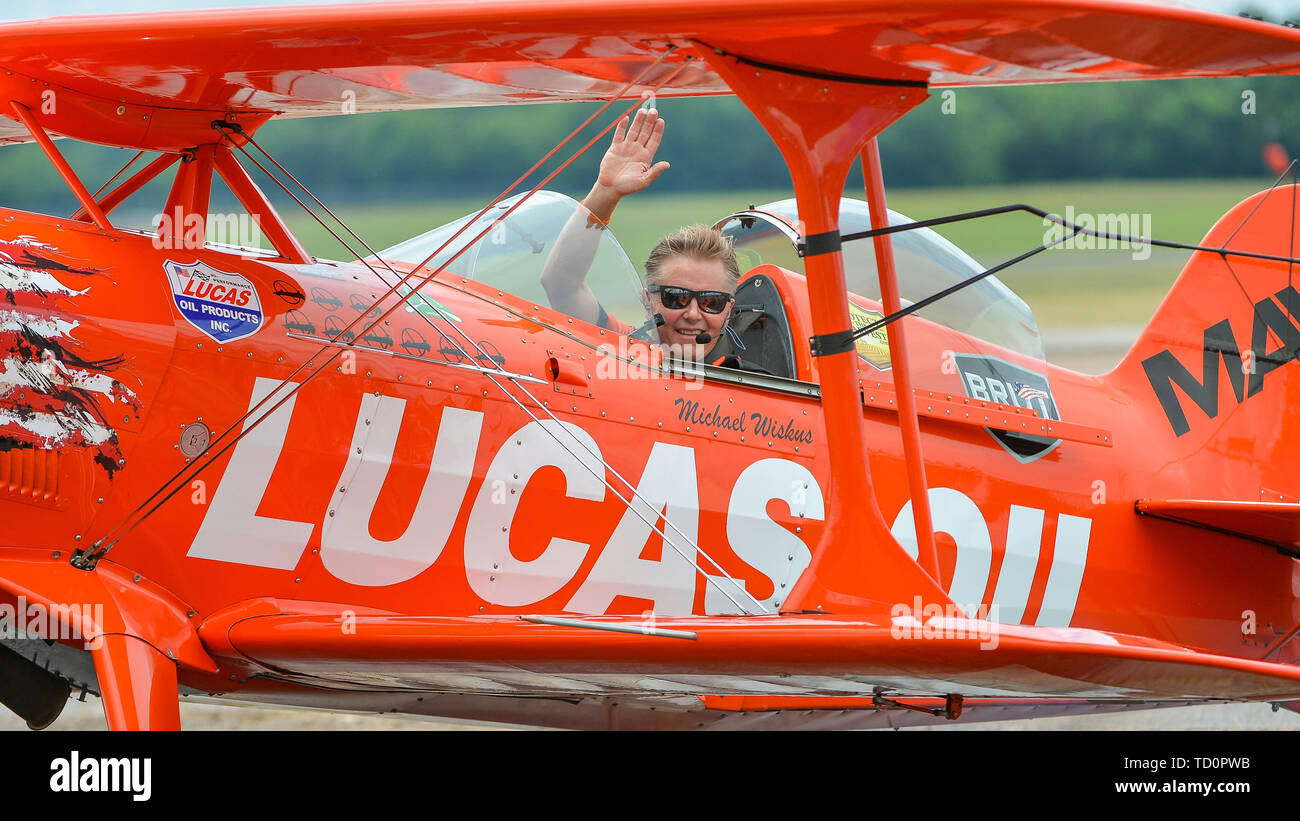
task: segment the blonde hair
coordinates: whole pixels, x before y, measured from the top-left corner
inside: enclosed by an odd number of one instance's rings
[[[662,274],[662,267],[667,260],[676,256],[683,256],[699,261],[717,261],[722,262],[730,280],[730,289],[733,293],[740,277],[739,264],[730,240],[719,231],[702,223],[684,227],[660,240],[651,252],[645,263],[645,268],[647,284],[659,284]]]

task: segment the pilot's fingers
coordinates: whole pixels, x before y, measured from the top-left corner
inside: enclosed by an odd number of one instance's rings
[[[643,132],[646,128],[646,123],[648,112],[644,109],[640,109],[636,113],[628,132],[627,137],[630,142],[637,143],[643,142]]]
[[[646,148],[652,157],[661,144],[666,122],[660,117],[655,123],[646,141]]]
[[[648,147],[656,129],[662,121],[658,116],[657,110],[653,108],[649,108],[640,110],[645,116],[639,136],[638,142]]]
[[[627,117],[624,117],[617,123],[611,145],[617,145],[623,141],[628,131],[629,122]]]
[[[654,181],[661,174],[669,168],[670,164],[665,161],[660,161],[649,168],[646,173],[646,178],[647,184]]]

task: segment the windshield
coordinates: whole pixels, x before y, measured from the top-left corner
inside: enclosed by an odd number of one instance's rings
[[[1033,409],[1046,418],[1061,419],[1049,382],[1040,333],[1029,306],[1000,281],[991,275],[924,308],[907,320],[907,343],[913,388]],[[924,227],[891,235],[901,301],[904,307],[984,272],[985,267],[932,230]],[[783,200],[731,216],[718,225],[734,242],[743,271],[765,262],[802,274],[805,268],[797,250],[802,243],[795,200]],[[883,318],[873,239],[859,239],[843,243],[844,270],[853,327],[863,328]],[[856,340],[857,353],[872,369],[863,371],[863,377],[892,381],[892,364],[886,325]],[[1003,431],[989,431],[1001,445],[1023,462],[1037,458],[1054,448],[1057,441]],[[871,229],[866,202],[844,198],[841,202],[840,233],[846,235]],[[903,225],[913,221],[891,210],[889,225]]]
[[[554,253],[556,241],[567,224],[576,219],[585,225],[588,212],[580,203],[562,194],[545,190],[536,192],[512,212],[511,208],[527,195],[521,194],[502,201],[476,220],[474,213],[379,252],[380,258],[418,265],[465,228],[446,248],[440,251],[427,268],[435,269],[445,264],[448,272],[489,285],[533,303],[565,311],[565,306],[551,303],[541,283],[541,274]],[[608,229],[578,233],[580,265],[591,259],[585,279],[597,301],[609,315],[638,326],[646,319],[646,310],[641,300],[642,286],[634,267],[619,243]]]
[[[1040,360],[1044,359],[1041,339],[1032,313],[1025,302],[993,275],[944,298],[919,312],[919,316],[965,334],[977,337],[1014,352]],[[902,305],[907,306],[981,272],[986,269],[955,245],[932,230],[925,228],[892,234],[895,263]],[[743,271],[762,263],[770,263],[803,274],[803,261],[790,238],[799,222],[794,198],[761,206],[746,214],[770,214],[772,219],[732,217],[719,226],[733,241]],[[843,243],[846,286],[849,293],[867,298],[877,310],[881,301],[873,240],[867,239]],[[845,198],[841,200],[840,231],[843,235],[869,230],[872,224],[866,202]],[[890,226],[912,223],[912,219],[891,210],[888,214]]]

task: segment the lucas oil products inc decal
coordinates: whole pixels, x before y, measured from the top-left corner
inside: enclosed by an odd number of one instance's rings
[[[260,329],[264,321],[264,316],[256,288],[250,280],[239,274],[220,271],[202,262],[185,265],[167,259],[164,266],[176,305],[184,318],[206,335],[218,342],[224,343],[248,337]]]

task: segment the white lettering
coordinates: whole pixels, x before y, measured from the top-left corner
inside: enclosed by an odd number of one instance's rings
[[[601,502],[605,496],[603,480],[605,468],[597,444],[586,431],[571,423],[548,420],[529,423],[511,437],[497,454],[487,472],[469,517],[465,538],[465,569],[471,589],[486,602],[509,606],[529,605],[555,593],[574,577],[590,546],[584,543],[553,537],[544,552],[533,561],[519,561],[510,552],[510,530],[521,494],[512,494],[503,505],[491,503],[493,482],[498,479],[524,488],[534,473],[545,465],[559,467],[565,475],[567,497]]]
[[[257,413],[245,420],[243,430],[253,429],[235,445],[230,460],[187,556],[285,570],[295,568],[314,529],[314,524],[259,516],[256,513],[282,450],[297,396],[293,395],[258,425],[256,419],[266,416],[287,391],[295,389],[298,383],[287,383]],[[281,384],[279,380],[257,377],[249,405],[250,410]]]
[[[824,517],[824,502],[821,489],[812,474],[803,466],[785,459],[771,458],[757,461],[746,468],[737,479],[730,498],[727,519],[728,542],[738,557],[765,575],[773,585],[773,594],[760,602],[774,612],[811,560],[811,553],[804,540],[767,516],[767,505],[772,499],[786,500],[792,517],[821,521]],[[744,605],[749,597],[724,577],[718,576],[706,587],[705,612],[709,615],[740,612],[718,587],[725,587],[732,598]],[[782,493],[781,488],[788,488],[797,483],[797,493]]]
[[[699,509],[694,452],[692,448],[655,442],[636,490],[637,496],[629,506],[584,582],[567,606],[567,610],[602,615],[618,595],[651,600],[656,614],[689,615],[692,611],[695,586],[695,544],[697,537]],[[661,528],[670,544],[663,543],[659,560],[641,558],[652,532],[651,527],[661,517],[676,526]]]
[[[1012,505],[1010,509],[1005,553],[993,598],[1000,620],[1009,624],[1020,624],[1026,608],[1039,558],[1045,512],[1039,509]]]
[[[1008,393],[1005,383],[997,379],[988,379],[987,384],[992,401],[1002,404],[1011,404],[1008,400]]]
[[[974,614],[983,598],[991,570],[992,556],[991,537],[982,513],[971,499],[959,491],[949,488],[931,488],[928,492],[935,531],[949,534],[957,545],[957,559],[948,593],[955,603],[968,614]],[[912,558],[916,559],[919,553],[911,500],[907,501],[897,516],[891,529],[892,535]]]
[[[151,758],[81,758],[78,751],[72,750],[68,757],[59,757],[52,760],[50,766],[52,773],[49,784],[51,792],[124,792],[132,794],[132,800],[137,802],[148,801],[151,797]]]
[[[452,530],[471,478],[484,414],[448,407],[443,408],[431,461],[414,513],[402,536],[391,540],[377,540],[370,533],[370,522],[391,464],[406,405],[404,399],[383,396],[375,403],[364,403],[358,416],[348,460],[339,479],[322,532],[321,559],[327,570],[342,581],[365,586],[384,586],[407,581],[430,567],[438,559]]]
[[[1063,514],[1059,514],[1053,560],[1042,604],[1036,622],[1036,626],[1069,626],[1073,616],[1086,564],[1091,524],[1091,519]]]

